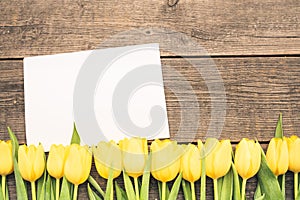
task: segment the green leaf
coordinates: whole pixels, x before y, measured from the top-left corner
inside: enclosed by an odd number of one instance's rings
[[[240,200],[241,198],[241,192],[240,183],[239,176],[235,167],[234,163],[232,162],[231,166],[233,174],[233,199],[236,200]]]
[[[275,132],[275,138],[283,138],[283,133],[282,118],[282,113],[280,113],[277,124]]]
[[[22,176],[21,176],[17,160],[18,156],[18,152],[19,144],[17,139],[15,135],[9,127],[8,126],[8,131],[10,138],[12,142],[13,156],[14,168],[14,172],[16,184],[17,198],[17,199],[28,200],[27,191]]]
[[[258,182],[254,195],[254,199],[260,198],[262,195],[261,189],[259,184]]]
[[[88,182],[87,187],[87,191],[89,199],[90,200],[96,200],[95,196],[94,195],[91,188],[90,189],[90,185]]]
[[[0,191],[1,189],[0,194],[0,200],[4,200],[3,194],[2,191],[2,185],[0,181]],[[2,178],[1,177],[1,179],[2,179]]]
[[[256,200],[264,200],[265,198],[265,194],[264,194],[261,196],[253,199]]]
[[[73,134],[72,135],[71,144],[80,144],[81,140],[79,135],[77,131],[77,129],[75,124],[74,122]]]
[[[6,182],[6,192],[5,190],[6,196],[6,200],[9,200],[9,193],[8,188],[8,184]]]
[[[220,197],[219,199],[232,199],[233,193],[233,171],[231,168],[228,173],[223,177],[222,187]]]
[[[45,168],[44,175],[40,178],[38,179],[37,184],[37,199],[40,200],[44,200],[45,198],[45,188],[47,175],[47,171]]]
[[[190,183],[189,182],[184,180],[185,179],[182,179],[182,183],[181,183],[182,185],[184,197],[185,200],[191,200],[192,198]]]
[[[54,183],[55,181],[55,180],[51,178],[51,175],[50,178],[50,184],[51,188],[50,186],[51,196],[51,200],[55,200],[56,196],[55,198],[56,193],[55,192],[56,188]],[[60,190],[61,192],[61,189]]]
[[[150,176],[150,172],[151,160],[152,154],[150,153],[147,159],[146,166],[143,173],[142,182],[141,190],[140,195],[140,199],[147,200],[149,199],[148,194],[149,196],[149,188]]]
[[[283,197],[285,198],[285,174],[282,175],[278,177],[278,182],[279,182]]]
[[[223,179],[225,178],[222,177],[218,179],[217,178],[218,192],[218,199],[220,199],[221,195],[222,188],[223,184]]]
[[[113,195],[113,170],[111,167],[109,174],[108,180],[107,181],[107,185],[106,187],[105,198],[103,199],[107,200],[111,200]]]
[[[89,182],[87,185],[87,190],[89,198],[89,200],[101,200],[101,198],[91,189],[90,184]]]
[[[182,178],[182,173],[180,173],[177,177],[172,187],[170,194],[168,198],[168,200],[172,200],[177,199],[178,194],[180,186],[180,185]]]
[[[14,156],[18,161],[18,154],[19,144],[17,139],[15,135],[10,128],[11,127],[7,127],[8,131],[12,144],[13,157]]]
[[[128,198],[128,199],[132,200],[136,199],[135,193],[133,187],[132,183],[129,177],[125,171],[123,171],[123,176],[125,188]]]
[[[259,184],[258,182],[257,186],[254,196],[254,200],[263,200],[265,198],[265,194],[262,194],[260,185]]]
[[[88,182],[97,190],[95,191],[98,191],[104,199],[105,196],[105,193],[104,192],[101,188],[100,186],[94,178],[90,175],[88,178]]]
[[[118,182],[115,182],[116,194],[117,200],[128,200],[126,193],[122,188],[120,188],[118,184],[116,183]]]
[[[298,192],[296,200],[300,200],[300,186],[298,189]]]
[[[284,198],[281,192],[281,190],[278,182],[275,176],[268,166],[267,163],[265,155],[262,149],[261,147],[261,163],[260,168],[258,172],[258,179],[261,189],[262,193],[266,194],[264,199],[269,200],[275,200],[273,199],[280,200],[284,200]]]
[[[60,195],[59,200],[71,200],[71,194],[69,184],[66,178],[64,176],[63,179],[61,188],[61,192]]]
[[[49,200],[47,199],[51,200],[55,199],[55,194],[54,194],[51,182],[51,176],[48,174],[45,187],[45,199]]]

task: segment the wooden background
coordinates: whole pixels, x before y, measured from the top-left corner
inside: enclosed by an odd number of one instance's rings
[[[229,1],[215,0],[155,0],[149,1],[127,0],[79,0],[75,1],[67,0],[50,0],[46,1],[32,0],[0,0],[0,139],[4,140],[8,139],[6,126],[12,127],[21,143],[26,142],[24,116],[23,61],[23,57],[94,49],[113,35],[136,28],[142,29],[141,34],[146,38],[150,35],[160,43],[162,35],[152,35],[153,28],[166,29],[169,36],[177,32],[185,35],[206,49],[211,56],[223,80],[226,94],[226,114],[224,127],[220,138],[230,138],[234,144],[244,137],[256,138],[265,146],[273,136],[276,123],[279,113],[283,113],[285,135],[299,134],[300,128],[300,0],[268,0],[264,1],[256,0]],[[166,51],[161,51],[162,66],[170,128],[173,137],[179,127],[180,121],[179,105],[180,101],[189,102],[191,93],[183,90],[176,95],[167,87],[176,84],[177,77],[172,76],[171,70],[175,70],[184,76],[191,84],[200,106],[201,119],[199,121],[200,125],[196,136],[190,134],[187,128],[177,139],[181,142],[189,142],[204,138],[210,121],[211,107],[211,102],[206,83],[201,76],[197,75],[194,68],[180,56],[186,56],[198,63],[203,59],[203,54],[192,49],[186,51],[184,41],[179,41],[176,45],[184,50],[176,55]],[[130,34],[126,37],[121,37],[110,42],[106,42],[104,46],[109,47],[140,43],[140,35]],[[287,199],[292,199],[292,181],[291,174],[287,175]],[[247,196],[252,198],[256,181],[254,177],[248,185]],[[158,198],[157,186],[152,179],[151,184],[151,199]],[[14,179],[10,175],[9,180],[11,198],[15,200]],[[85,186],[80,186],[80,199],[87,198]],[[92,174],[104,185],[93,167]],[[209,185],[208,199],[212,199],[212,191]],[[185,109],[193,109],[192,106]]]

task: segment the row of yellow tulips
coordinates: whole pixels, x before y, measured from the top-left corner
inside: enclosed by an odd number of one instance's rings
[[[42,176],[46,168],[49,174],[57,180],[57,184],[64,175],[68,181],[74,184],[74,194],[76,197],[78,185],[82,184],[88,179],[90,172],[93,153],[97,171],[103,178],[108,179],[111,173],[113,179],[119,176],[123,169],[129,176],[133,177],[136,186],[138,183],[138,177],[143,175],[147,160],[149,155],[148,150],[147,140],[139,138],[123,139],[117,145],[114,141],[108,142],[100,142],[97,146],[91,149],[86,146],[81,146],[77,144],[73,144],[68,146],[58,145],[52,145],[46,162],[44,151],[42,145],[34,146],[21,145],[18,151],[18,165],[23,179],[32,183],[33,199],[35,198],[35,181]],[[232,147],[229,140],[218,141],[209,148],[203,148],[204,146],[199,139],[197,146],[193,144],[183,145],[178,145],[177,141],[165,140],[156,140],[152,142],[150,147],[151,153],[151,173],[154,178],[162,182],[164,187],[166,182],[173,180],[181,172],[183,178],[191,183],[192,189],[194,191],[194,182],[201,178],[201,165],[202,157],[205,157],[205,161],[206,175],[214,180],[215,185],[218,179],[226,175],[229,171],[232,165]],[[300,160],[296,157],[300,150],[300,139],[296,136],[292,136],[288,138],[273,138],[270,142],[266,154],[266,159],[269,167],[276,177],[285,173],[288,169],[298,175],[300,168]],[[242,199],[245,199],[245,192],[246,180],[252,177],[258,172],[261,162],[261,148],[259,144],[253,140],[242,139],[236,147],[234,158],[234,165],[238,173],[243,180],[242,189]],[[5,177],[13,171],[12,145],[10,141],[0,141],[0,174],[2,177],[2,188],[3,196],[5,196]],[[59,199],[59,192],[56,192],[56,199]],[[297,191],[294,192],[296,198]],[[194,193],[192,199],[195,199]]]

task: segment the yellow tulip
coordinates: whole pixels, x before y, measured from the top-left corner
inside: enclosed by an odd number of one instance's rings
[[[58,179],[62,178],[64,174],[64,166],[66,157],[65,154],[65,147],[62,145],[57,145],[54,144],[53,146],[52,144],[49,152],[49,155],[47,161],[47,170],[50,175],[55,178]]]
[[[99,175],[106,179],[108,179],[112,169],[112,174],[113,178],[115,178],[119,176],[121,172],[122,168],[122,156],[121,151],[119,147],[114,141],[109,141],[111,142],[99,142],[97,146],[93,148],[93,152],[95,161],[96,168]]]
[[[285,141],[286,139],[288,145],[289,159],[289,167],[288,167],[290,171],[294,172],[294,199],[297,199],[298,193],[298,175],[300,171],[300,160],[298,156],[298,155],[300,151],[300,139],[296,136],[294,135],[289,138],[285,138]]]
[[[294,135],[289,138],[286,138],[288,144],[289,160],[289,170],[295,173],[299,173],[300,171],[300,161],[299,157],[300,147],[300,139],[296,136]]]
[[[11,174],[13,171],[14,167],[13,162],[12,149],[12,145],[10,140],[6,141],[7,142],[0,140],[0,174],[1,176],[5,176]]]
[[[142,175],[144,171],[145,165],[146,167],[146,162],[148,155],[148,151],[147,140],[143,138],[132,138],[128,139],[126,138],[120,141],[119,140],[119,145],[122,151],[123,165],[123,166],[125,170],[128,175],[134,178],[136,178]]]
[[[288,146],[286,140],[284,140],[280,138],[272,138],[269,144],[266,154],[266,158],[268,165],[273,173],[277,176],[280,175],[285,174],[288,169],[289,162],[288,155]]]
[[[239,143],[236,148],[235,154],[235,158],[234,160],[236,168],[238,173],[242,178],[247,180],[248,179],[254,176],[258,171],[260,167],[261,159],[261,148],[259,144],[253,140],[250,140],[243,138]]]
[[[154,178],[164,183],[165,183],[172,180],[176,177],[180,170],[180,159],[183,152],[182,148],[178,146],[176,141],[171,141],[167,139],[165,140],[160,140],[156,139],[156,140],[152,142],[151,147],[152,156],[151,165],[151,173]]]
[[[236,147],[234,163],[237,171],[239,175],[243,178],[242,184],[241,195],[241,199],[245,199],[245,195],[246,185],[247,179],[248,179],[254,176],[258,171],[260,167],[261,159],[261,148],[258,142],[254,142],[254,140],[250,140],[243,138]]]
[[[67,147],[66,159],[64,169],[64,174],[69,182],[73,183],[76,186],[80,185],[86,181],[90,173],[92,160],[92,154],[87,146],[81,146],[77,144],[71,144],[71,145]]]
[[[33,183],[34,182],[41,177],[44,172],[45,168],[45,155],[44,150],[41,144],[40,143],[37,147],[33,145],[31,145],[28,147],[25,145],[20,146],[18,152],[18,163],[21,175],[24,179],[28,181]]]
[[[181,165],[182,177],[186,180],[193,183],[199,179],[201,175],[201,167],[200,152],[198,148],[194,145],[192,144],[188,144],[182,157],[181,158]]]
[[[221,177],[226,175],[230,169],[232,160],[232,148],[231,144],[229,140],[223,140],[217,142],[211,152],[207,155],[206,160],[206,175],[213,179],[217,179]]]
[[[6,141],[7,142],[0,140],[0,174],[2,177],[2,194],[4,198],[6,194],[6,176],[12,173],[14,169],[13,159],[12,150],[12,145],[10,140]]]

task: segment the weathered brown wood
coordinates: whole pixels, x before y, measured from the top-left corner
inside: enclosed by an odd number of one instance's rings
[[[8,139],[9,137],[7,133],[7,126],[11,127],[19,139],[20,143],[25,143],[25,131],[24,108],[24,95],[23,78],[23,74],[22,61],[1,61],[0,64],[0,117],[0,139]]]
[[[196,50],[186,50],[185,46],[191,48],[185,40],[177,39],[174,43],[175,32],[179,32],[196,41],[198,45],[202,45],[211,55],[245,55],[286,54],[300,54],[300,28],[299,24],[300,8],[300,2],[296,0],[280,1],[281,0],[269,1],[250,0],[242,1],[205,1],[181,0],[175,5],[171,7],[167,0],[144,1],[133,1],[129,0],[113,1],[105,0],[56,1],[52,0],[48,1],[25,0],[17,1],[1,0],[0,5],[0,58],[21,58],[25,56],[49,54],[82,50],[88,50],[98,47],[101,43],[107,42],[102,47],[122,46],[129,44],[138,44],[148,42],[158,42],[163,45],[170,47],[171,43],[182,50],[179,54],[188,55],[198,55],[203,53]],[[135,28],[144,29],[138,33],[129,32],[122,36],[117,38],[110,42],[106,41],[112,36]],[[165,28],[169,30],[164,38],[161,30],[153,31],[153,27]],[[170,52],[163,51],[161,55],[170,55]]]
[[[224,84],[226,95],[226,115],[223,130],[220,136],[216,134],[213,136],[223,138],[228,138],[234,141],[239,141],[242,137],[256,138],[260,141],[268,141],[273,135],[279,113],[283,112],[285,135],[299,134],[300,130],[300,57],[280,57],[278,58],[254,57],[248,58],[236,58],[214,59],[216,65],[222,78]],[[207,132],[211,118],[211,98],[208,89],[207,84],[211,84],[215,75],[211,74],[211,80],[208,79],[206,83],[201,75],[197,71],[195,67],[183,59],[163,59],[163,72],[170,129],[172,138],[182,142],[187,142],[196,141],[196,139],[204,139],[208,136]],[[0,61],[0,126],[1,138],[7,139],[6,128],[8,125],[15,131],[21,143],[25,142],[24,105],[23,72],[22,61]],[[186,118],[187,123],[185,129],[178,133],[181,121],[181,111],[190,113]],[[182,87],[183,80],[179,81],[179,74],[184,77],[194,90],[189,90]],[[193,120],[194,115],[199,115],[199,127]],[[205,62],[204,58],[193,59],[195,63]],[[191,131],[198,126],[198,130],[195,134]],[[175,94],[171,91],[177,88],[179,93]],[[199,105],[199,110],[194,109],[197,102]],[[209,65],[205,67],[209,70],[214,67]],[[225,109],[222,107],[217,107],[216,110]],[[196,103],[191,97],[196,96]],[[183,108],[179,105],[183,103]],[[174,72],[178,72],[177,76]]]

